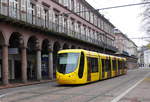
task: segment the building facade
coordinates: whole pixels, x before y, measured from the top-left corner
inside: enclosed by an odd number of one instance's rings
[[[144,59],[145,67],[148,67],[146,68],[150,67],[150,50],[149,49],[145,51],[144,52]]]
[[[1,79],[0,83],[5,85],[9,84],[13,80],[18,80],[25,83],[30,80],[35,80],[52,79],[55,77],[57,57],[57,52],[61,49],[80,48],[99,52],[110,53],[115,53],[117,50],[114,45],[115,36],[113,31],[114,27],[109,21],[100,14],[90,5],[84,0],[0,0],[0,79]]]
[[[118,49],[118,53],[126,54],[130,56],[137,56],[138,55],[137,46],[132,40],[127,37],[127,36],[117,29],[115,29],[114,33],[115,31],[115,44]]]
[[[140,48],[138,52],[138,59],[139,57],[138,62],[140,68],[150,68],[150,50],[148,46],[144,46]]]
[[[118,51],[117,54],[121,56],[123,56],[127,58],[127,67],[130,69],[138,68],[138,61],[137,63],[138,58],[137,58],[138,56],[137,45],[130,39],[124,34],[119,30],[117,29],[115,29],[114,33],[115,31],[115,44],[117,49],[118,47]]]

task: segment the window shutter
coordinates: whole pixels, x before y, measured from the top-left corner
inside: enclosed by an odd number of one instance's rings
[[[42,26],[45,26],[46,22],[45,23],[45,18],[46,14],[45,13],[44,8],[45,7],[41,6],[41,16],[42,22]]]
[[[62,16],[59,16],[59,25],[63,26],[62,25]]]
[[[21,0],[21,10],[25,12],[26,12],[26,0]]]
[[[69,7],[70,11],[72,7],[71,0],[68,0]]]
[[[32,9],[30,0],[26,0],[27,8],[27,21],[30,23],[32,23]]]
[[[68,29],[71,29],[71,21],[72,20],[68,19]]]
[[[75,32],[79,31],[77,29],[77,23],[75,21],[74,25],[75,23]]]
[[[9,0],[9,14],[12,18],[13,16],[14,9],[13,11],[14,8],[12,7],[14,6],[13,3],[14,0]]]
[[[17,18],[20,19],[20,13],[19,8],[20,10],[19,6],[20,6],[18,1],[15,1],[15,10]]]
[[[56,19],[55,17],[55,13],[52,9],[52,20],[54,24]]]
[[[62,15],[62,24],[61,29],[62,27],[62,32],[64,32],[64,28],[65,26],[64,21],[64,17]]]
[[[82,4],[80,2],[80,6],[79,11],[80,13],[79,14],[82,18],[82,10],[83,12],[82,8]]]
[[[63,0],[61,0],[57,1],[61,4],[63,4]]]
[[[67,2],[71,0],[64,0],[64,6],[67,7],[68,7],[68,3],[70,2]]]
[[[81,35],[83,35],[83,26],[81,24]]]
[[[77,2],[78,1],[74,0],[74,12],[77,12]]]
[[[32,9],[30,0],[26,0],[27,6],[27,12],[30,16],[32,13]]]
[[[2,3],[7,3],[7,0],[1,0]]]
[[[37,13],[37,17],[39,17],[40,19],[41,15],[41,9],[40,11],[41,7],[40,9],[40,4],[38,4],[36,5]]]
[[[42,6],[40,7],[41,11],[41,16],[42,20],[45,20],[45,16],[46,16],[44,9],[44,7]]]
[[[86,37],[90,36],[89,35],[88,27],[86,27]]]
[[[76,2],[76,6],[75,9],[76,7],[76,12],[80,12],[79,11],[79,4],[80,3]],[[77,14],[78,14],[79,13],[77,13]]]
[[[49,21],[52,22],[53,20],[52,9],[49,9],[48,13],[49,11]]]

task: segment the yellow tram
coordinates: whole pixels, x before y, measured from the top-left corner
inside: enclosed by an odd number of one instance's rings
[[[58,52],[58,61],[56,75],[56,79],[59,84],[83,84],[96,81],[110,78],[125,74],[127,73],[127,70],[125,66],[126,62],[126,58],[109,55],[95,52],[79,49],[69,49],[67,50],[62,50]]]

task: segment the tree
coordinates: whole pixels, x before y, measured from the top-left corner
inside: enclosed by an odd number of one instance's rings
[[[143,21],[144,25],[144,29],[149,36],[150,34],[150,3],[148,3],[143,6],[144,10],[143,15],[143,19],[144,23]],[[150,0],[143,0],[144,3],[149,2],[150,2]]]

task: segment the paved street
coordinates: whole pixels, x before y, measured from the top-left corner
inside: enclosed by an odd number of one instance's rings
[[[0,102],[150,102],[150,70],[146,69],[140,69],[138,70],[132,70],[128,71],[127,75],[125,75],[107,80],[100,81],[93,83],[84,85],[74,86],[66,86],[58,85],[57,83],[53,82],[46,83],[42,84],[26,86],[22,87],[12,88],[8,89],[0,90]]]

